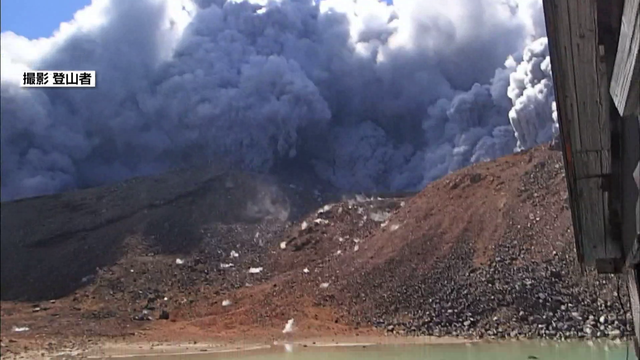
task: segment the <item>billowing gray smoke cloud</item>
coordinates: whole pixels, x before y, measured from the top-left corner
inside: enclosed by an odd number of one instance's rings
[[[263,4],[218,0],[197,0],[197,8],[185,9],[192,18],[183,33],[169,15],[167,0],[103,0],[100,25],[68,33],[37,59],[24,62],[34,69],[89,69],[98,72],[97,89],[21,89],[3,76],[1,101],[2,199],[6,200],[103,184],[134,176],[161,172],[171,168],[224,159],[250,170],[265,171],[294,162],[311,164],[319,176],[346,190],[415,190],[433,180],[469,164],[490,159],[550,140],[554,132],[553,98],[546,38],[532,43],[522,52],[530,36],[541,36],[539,0],[509,4],[496,0],[454,0],[426,7],[417,0],[397,0],[393,6],[371,0],[356,1],[340,11],[330,9],[333,2],[314,3],[310,0],[283,0]],[[9,67],[4,45],[16,35],[3,32],[3,70]],[[528,23],[522,20],[524,5],[536,17]]]
[[[553,86],[547,38],[541,38],[527,46],[524,52],[523,61],[512,74],[508,94],[509,98],[513,100],[513,107],[509,113],[509,117],[518,141],[517,147],[519,150],[529,148],[544,143],[557,136],[559,132]]]

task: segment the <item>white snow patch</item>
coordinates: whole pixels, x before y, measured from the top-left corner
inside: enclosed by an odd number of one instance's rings
[[[261,273],[263,269],[264,268],[260,267],[252,268],[254,267],[250,268],[248,272],[252,274],[254,274]]]

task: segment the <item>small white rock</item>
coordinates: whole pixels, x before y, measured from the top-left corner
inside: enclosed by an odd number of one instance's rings
[[[373,221],[382,223],[386,221],[391,215],[390,213],[386,212],[373,212],[369,214],[369,216]]]
[[[239,257],[239,253],[235,252],[237,251],[232,250],[230,254],[230,257],[233,258],[237,258]]]
[[[306,274],[310,272],[308,268],[304,268],[303,270],[303,274],[304,273]]]
[[[317,211],[317,214],[321,214],[326,212],[332,209],[333,205],[328,204],[321,208]]]
[[[233,303],[229,300],[225,300],[222,302],[222,306],[225,307],[229,306]]]
[[[254,267],[250,268],[248,272],[252,274],[256,274],[262,272],[263,268],[262,267],[252,268]]]
[[[176,261],[175,261],[177,265],[179,265],[184,264],[184,260],[183,259],[177,258]]]
[[[280,243],[280,249],[286,249],[286,245],[287,245],[286,241],[284,241]]]
[[[320,284],[320,288],[325,289],[329,287],[329,283],[325,283],[327,282]]]
[[[287,333],[289,333],[293,332],[294,328],[294,319],[289,319],[286,324],[285,327],[282,332],[286,334]]]
[[[367,200],[366,196],[360,194],[356,194],[355,197],[356,201],[361,202],[366,202],[368,199]]]
[[[301,230],[305,230],[308,226],[308,223],[306,221],[302,221],[304,222],[301,225]]]

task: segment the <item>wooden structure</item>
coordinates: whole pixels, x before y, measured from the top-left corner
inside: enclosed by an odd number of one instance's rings
[[[640,296],[638,290],[638,267],[640,263],[640,203],[638,195],[640,188],[640,0],[543,0],[553,74],[560,130],[578,257],[582,264],[596,267],[600,273],[622,273],[627,275],[636,333],[640,332]]]

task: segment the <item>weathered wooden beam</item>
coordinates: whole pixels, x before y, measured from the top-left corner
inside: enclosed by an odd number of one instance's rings
[[[575,244],[579,263],[585,263],[585,258],[581,238],[581,221],[579,221],[579,211],[574,202],[577,192],[573,158],[573,145],[571,137],[571,130],[573,122],[577,121],[576,94],[570,91],[570,83],[574,81],[571,66],[568,60],[571,49],[569,45],[570,39],[566,39],[570,33],[569,24],[567,20],[567,10],[565,4],[561,4],[553,0],[543,0],[544,15],[549,42],[550,57],[552,66],[560,135],[562,146],[568,192],[570,200],[572,220],[574,227]]]
[[[615,259],[624,264],[620,245],[612,241],[609,225],[609,192],[611,169],[611,138],[609,80],[605,50],[598,39],[598,0],[543,0],[550,50],[563,151],[579,260],[589,266]]]
[[[632,268],[639,264],[640,262],[640,236],[637,236],[632,247],[630,252],[628,253],[626,263],[625,261],[625,266],[628,268]]]
[[[634,345],[636,356],[640,356],[638,344],[638,329],[640,329],[640,292],[639,285],[637,268],[630,268],[627,272],[628,289],[629,293],[631,309],[633,320],[634,328],[636,332],[636,335],[634,339]]]
[[[638,274],[638,254],[632,251],[629,255],[631,266],[628,270],[627,274],[628,278],[629,293],[633,319],[634,321],[634,327],[636,334],[634,338],[634,345],[636,357],[640,358],[640,348],[638,340],[638,334],[640,327],[640,296],[638,288],[639,284],[637,276]],[[636,204],[636,227],[637,235],[634,244],[634,248],[638,249],[640,246],[640,199],[639,197]],[[640,162],[639,160],[637,166],[633,174],[633,178],[639,192],[640,194]],[[640,129],[640,111],[638,111],[637,116],[638,124]]]
[[[638,233],[637,229],[638,224],[636,209],[639,197],[639,190],[634,178],[634,173],[640,161],[640,126],[635,116],[620,119],[619,123],[622,127],[620,137],[621,168],[619,184],[620,186],[620,195],[617,201],[619,201],[621,206],[620,227],[621,233],[620,233],[625,253],[632,247]]]
[[[611,95],[618,110],[622,116],[627,116],[636,112],[640,105],[640,0],[625,0],[622,18],[618,48],[610,88]]]

